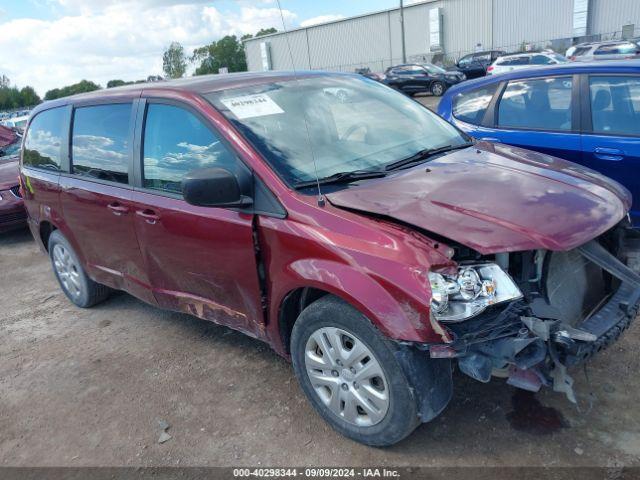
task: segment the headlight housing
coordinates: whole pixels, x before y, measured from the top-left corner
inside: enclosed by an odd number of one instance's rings
[[[453,275],[435,272],[429,272],[429,277],[432,293],[431,305],[433,314],[438,321],[455,323],[466,320],[481,313],[489,306],[523,297],[522,293],[510,276],[495,263],[485,263],[473,265],[462,265],[458,267],[457,274]]]

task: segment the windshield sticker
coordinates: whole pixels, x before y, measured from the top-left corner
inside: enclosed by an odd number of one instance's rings
[[[220,101],[240,120],[248,118],[283,113],[285,112],[266,94],[256,94],[222,99]]]

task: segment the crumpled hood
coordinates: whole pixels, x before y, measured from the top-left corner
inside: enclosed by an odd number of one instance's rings
[[[619,184],[589,169],[543,154],[505,145],[480,142],[474,147],[454,152],[407,170],[379,179],[367,181],[347,189],[328,194],[327,198],[335,206],[381,215],[404,222],[463,244],[483,254],[534,249],[568,250],[583,244],[611,228],[624,217],[631,205],[631,197],[628,191]]]
[[[7,160],[0,157],[0,191],[9,189],[19,184],[18,178],[19,174],[19,164],[18,160]]]

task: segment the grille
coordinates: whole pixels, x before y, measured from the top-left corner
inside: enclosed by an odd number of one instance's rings
[[[15,213],[5,214],[0,214],[0,224],[5,223],[22,220],[26,219],[26,212],[19,212]]]
[[[13,195],[19,198],[22,198],[19,185],[13,186],[10,190]]]

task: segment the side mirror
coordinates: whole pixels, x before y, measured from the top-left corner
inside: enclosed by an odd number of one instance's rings
[[[182,190],[185,201],[190,204],[198,206],[213,207],[246,207],[252,204],[252,200],[250,197],[243,195],[240,183],[236,175],[228,170],[223,168],[214,167],[195,170],[187,174],[182,181]]]

